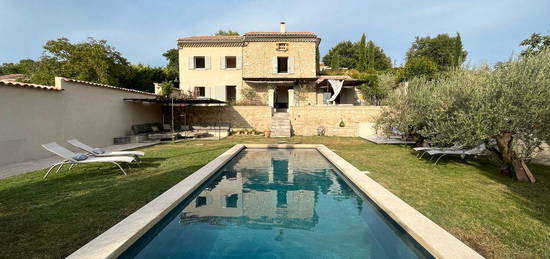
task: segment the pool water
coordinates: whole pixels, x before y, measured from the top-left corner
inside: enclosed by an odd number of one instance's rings
[[[247,149],[242,151],[209,180],[122,254],[120,258],[433,258],[429,253],[388,217],[371,201],[348,184],[333,165],[315,149]]]

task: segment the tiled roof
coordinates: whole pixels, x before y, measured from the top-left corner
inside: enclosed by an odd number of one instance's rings
[[[190,42],[242,42],[244,38],[244,37],[240,36],[228,35],[218,35],[214,36],[194,36],[182,38],[178,39],[178,42],[183,43]]]
[[[10,74],[6,75],[0,75],[0,80],[6,80],[15,81],[20,78],[23,77],[23,74]]]
[[[55,88],[57,87],[43,85],[26,83],[10,81],[6,80],[0,80],[0,85],[10,86],[15,87],[29,88],[47,90],[56,91],[60,91],[63,89]]]
[[[142,91],[131,89],[124,88],[103,84],[90,82],[79,80],[67,78],[63,78],[61,79],[67,82],[73,82],[88,85],[92,86],[103,87],[118,90],[123,91],[150,95],[157,96],[159,96],[153,93]]]
[[[291,41],[315,41],[319,42],[320,40],[317,35],[312,32],[287,32],[283,33],[279,32],[249,32],[244,34],[244,36],[228,35],[202,36],[192,36],[178,39],[178,43],[181,45],[198,46],[195,44],[203,44],[205,43],[218,45],[223,43],[227,44],[231,43],[231,46],[249,41],[276,41],[280,40]]]
[[[290,36],[309,37],[316,37],[315,33],[311,32],[283,32],[285,33],[279,32],[248,32],[244,34],[245,38],[247,36],[274,36],[283,37]]]

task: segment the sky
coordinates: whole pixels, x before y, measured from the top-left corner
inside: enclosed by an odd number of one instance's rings
[[[74,42],[84,41],[88,37],[106,40],[131,62],[163,67],[167,63],[162,53],[168,49],[175,48],[177,38],[195,35],[211,35],[220,29],[237,31],[241,33],[252,31],[279,31],[279,21],[287,22],[287,31],[313,31],[322,39],[320,47],[322,55],[339,42],[346,40],[357,41],[363,33],[386,53],[399,66],[404,60],[404,56],[416,36],[435,36],[441,33],[453,34],[460,32],[464,47],[468,52],[467,62],[472,65],[504,61],[520,51],[519,43],[535,32],[550,34],[550,0],[479,0],[447,1],[443,0],[421,1],[390,0],[380,1],[362,0],[266,1],[232,0],[228,1],[200,0],[149,0],[46,0],[0,0],[0,63],[17,61],[25,58],[37,59],[43,54],[42,46],[49,40],[65,37]]]

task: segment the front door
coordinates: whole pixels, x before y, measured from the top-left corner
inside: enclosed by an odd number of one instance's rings
[[[277,86],[275,90],[275,108],[277,112],[288,112],[288,91],[290,87],[288,86]]]

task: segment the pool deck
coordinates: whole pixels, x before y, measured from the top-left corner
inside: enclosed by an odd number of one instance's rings
[[[195,172],[123,220],[73,253],[67,258],[116,258],[158,222],[183,200],[214,174],[242,150],[248,148],[316,149],[341,171],[344,176],[383,210],[429,252],[437,258],[483,258],[483,257],[422,214],[410,206],[338,155],[323,145],[295,144],[237,144],[212,161]]]

